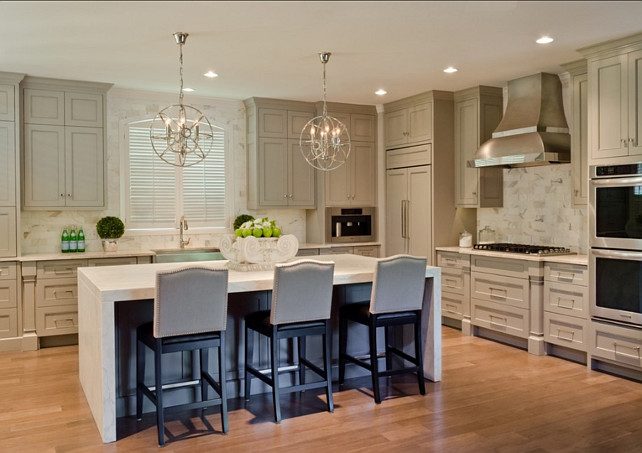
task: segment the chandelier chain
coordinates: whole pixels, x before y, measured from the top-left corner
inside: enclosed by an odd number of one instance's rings
[[[327,116],[326,91],[327,91],[326,78],[326,62],[323,62],[323,116]]]
[[[179,104],[183,104],[184,91],[183,90],[184,85],[183,78],[183,42],[179,43],[180,54],[179,58],[180,68],[179,75],[180,73],[180,85],[179,100]]]

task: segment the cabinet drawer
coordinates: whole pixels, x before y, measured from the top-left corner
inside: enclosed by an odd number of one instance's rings
[[[87,260],[59,260],[57,261],[41,261],[37,263],[37,278],[49,278],[72,277],[77,277],[77,267],[87,267]]]
[[[8,338],[17,336],[17,308],[0,308],[0,338]]]
[[[15,280],[17,275],[16,264],[13,262],[0,262],[0,280]]]
[[[8,281],[0,281],[0,308],[17,308],[16,287],[16,281]]]
[[[451,272],[445,269],[442,269],[441,279],[442,287],[442,291],[445,291],[462,295],[464,295],[465,285],[464,276],[462,272]]]
[[[587,266],[562,263],[551,263],[547,262],[544,266],[544,277],[546,281],[565,283],[569,283],[577,285],[588,286],[588,273]]]
[[[64,125],[64,91],[56,91],[25,88],[23,92],[24,106],[24,123],[47,125]]]
[[[379,257],[379,247],[377,246],[355,246],[353,250],[353,253],[357,255],[372,257],[376,257],[375,258]]]
[[[489,274],[475,273],[471,273],[471,297],[479,299],[508,305],[525,309],[529,309],[529,280],[521,279],[510,277],[501,277]]]
[[[63,306],[36,308],[36,331],[38,336],[46,336],[78,333],[78,314],[76,305],[65,305]]]
[[[529,332],[529,310],[511,307],[497,303],[472,299],[471,316],[471,321],[473,325],[504,333],[510,335],[523,338],[528,338]]]
[[[498,275],[502,277],[507,276],[507,277],[526,278],[530,275],[539,275],[540,262],[517,259],[491,257],[479,255],[471,255],[471,271]]]
[[[87,266],[91,267],[100,266],[129,265],[132,264],[137,264],[137,257],[115,257],[113,258],[109,258],[89,259],[87,262]]]
[[[560,314],[544,312],[544,338],[546,342],[583,351],[587,351],[587,337],[588,333],[587,320]]]
[[[309,249],[299,249],[296,256],[312,256],[319,255],[319,249],[313,248]]]
[[[461,295],[448,292],[442,292],[442,317],[461,320],[464,314],[463,305],[463,298]]]
[[[77,278],[65,278],[63,279],[39,281],[36,285],[36,308],[45,307],[65,305],[72,305],[77,306]]]
[[[544,307],[545,311],[580,317],[586,319],[588,318],[588,287],[549,281],[545,281],[544,290]]]
[[[622,365],[637,367],[642,367],[642,357],[641,353],[642,343],[642,330],[592,321],[590,324],[590,339],[591,341],[589,349],[590,354],[596,357],[607,359]]]
[[[354,250],[354,248],[350,246],[345,246],[347,247],[333,247],[329,249],[327,253],[330,254],[353,254]]]
[[[439,251],[437,255],[438,261],[438,266],[444,269],[459,269],[459,270],[470,267],[470,263],[469,256],[457,253],[451,252],[443,252]]]
[[[99,127],[103,127],[103,96],[99,94],[81,93],[77,93],[65,92],[65,125],[70,126]]]

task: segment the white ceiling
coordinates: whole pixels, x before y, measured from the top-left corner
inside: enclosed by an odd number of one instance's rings
[[[185,85],[196,89],[194,95],[238,99],[254,96],[315,101],[322,97],[322,66],[316,53],[327,50],[333,53],[327,67],[328,101],[368,104],[384,103],[428,90],[456,90],[478,85],[504,86],[507,80],[539,72],[562,73],[561,64],[581,58],[578,48],[641,32],[642,1],[536,2],[512,1],[484,2],[355,1],[211,2],[131,2],[4,2],[0,2],[0,71],[18,72],[36,76],[114,83],[116,87],[178,93],[178,47],[171,34],[179,30],[190,34],[184,49]],[[547,46],[535,44],[535,39],[547,34],[556,40]],[[217,79],[208,79],[201,75],[209,69],[221,73]],[[453,75],[441,71],[450,64],[460,70]],[[381,98],[373,93],[383,87],[389,94]]]

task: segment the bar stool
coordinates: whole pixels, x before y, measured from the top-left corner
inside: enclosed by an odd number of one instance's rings
[[[200,387],[201,401],[171,406],[171,410],[183,410],[201,408],[216,405],[221,405],[222,433],[228,433],[226,384],[225,335],[227,316],[227,298],[228,270],[199,267],[191,267],[168,271],[159,271],[156,275],[156,296],[154,302],[154,321],[142,325],[137,328],[137,373],[136,414],[139,421],[142,415],[143,395],[147,396],[156,407],[158,438],[159,446],[165,446],[164,431],[164,392],[187,387]],[[200,376],[188,381],[174,382],[164,388],[162,380],[163,355],[180,351],[200,351],[200,360],[193,366],[200,368]],[[144,384],[145,359],[145,345],[154,351],[155,362],[154,371],[155,376],[153,389]],[[215,381],[208,371],[208,349],[214,347],[218,348],[219,382]],[[208,384],[217,392],[218,398],[208,399]],[[182,358],[178,356],[177,361],[181,362]]]
[[[333,411],[331,372],[330,319],[333,284],[334,263],[309,260],[301,260],[295,262],[275,265],[271,309],[251,313],[245,317],[245,399],[249,402],[251,391],[251,378],[255,377],[272,387],[275,420],[278,424],[281,420],[279,398],[280,394],[325,387],[329,413]],[[298,373],[299,377],[299,384],[283,388],[279,386],[280,339],[297,338],[299,355]],[[271,368],[267,373],[263,373],[252,365],[253,355],[254,331],[270,339],[270,348]],[[306,358],[306,337],[311,335],[321,335],[323,346],[323,370]],[[321,377],[322,381],[305,383],[306,368]]]
[[[343,384],[345,376],[345,368],[346,360],[370,371],[375,402],[380,403],[379,377],[416,372],[420,394],[425,395],[422,358],[421,328],[420,324],[425,282],[426,258],[415,257],[408,255],[398,255],[377,261],[370,301],[343,305],[340,309],[339,356],[339,383]],[[347,354],[347,334],[348,320],[367,326],[369,330],[369,363]],[[414,326],[414,341],[415,357],[411,356],[389,344],[388,327],[393,326],[410,324]],[[376,331],[377,327],[383,327],[385,332],[386,371],[379,370],[377,359],[377,346]],[[392,353],[414,365],[392,370]]]

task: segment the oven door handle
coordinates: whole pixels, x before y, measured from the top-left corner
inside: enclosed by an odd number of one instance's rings
[[[638,260],[642,261],[642,252],[612,250],[596,249],[592,248],[590,252],[593,256],[599,257],[612,258],[616,258],[632,260]]]
[[[631,186],[635,186],[642,185],[642,175],[637,177],[618,178],[600,179],[591,179],[590,184],[595,187],[614,187]]]

